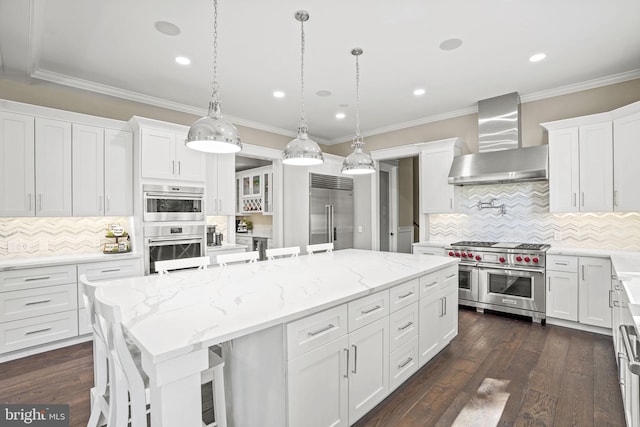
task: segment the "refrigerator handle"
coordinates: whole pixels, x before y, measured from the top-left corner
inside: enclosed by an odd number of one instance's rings
[[[325,205],[325,224],[326,242],[328,243],[332,241],[331,238],[331,232],[330,232],[332,225],[331,209],[331,205]]]
[[[334,209],[333,205],[330,205],[330,226],[329,230],[331,235],[330,238],[329,242],[333,242],[336,238],[336,229],[334,226]]]

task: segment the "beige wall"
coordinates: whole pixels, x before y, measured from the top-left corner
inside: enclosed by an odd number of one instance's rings
[[[591,114],[605,112],[640,100],[640,78],[629,81],[531,102],[523,103],[521,107],[522,143],[523,147],[546,144],[547,140],[540,123]],[[477,113],[426,124],[373,136],[365,138],[365,151],[374,151],[382,148],[399,146],[419,142],[425,142],[454,137],[460,137],[465,143],[468,152],[477,152],[478,145],[477,140],[478,131],[477,122]],[[351,141],[323,148],[326,152],[344,156],[351,151]]]
[[[399,196],[399,227],[410,227],[413,223],[413,206],[414,202],[413,195],[413,158],[406,158],[399,161],[398,174]]]
[[[0,99],[4,99],[63,110],[126,121],[135,115],[168,122],[190,126],[198,117],[191,114],[176,111],[74,88],[35,80],[29,84],[12,80],[0,79]],[[237,126],[243,142],[282,150],[292,138],[243,126]]]

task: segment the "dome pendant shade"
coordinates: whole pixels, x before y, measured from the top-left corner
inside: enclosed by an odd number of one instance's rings
[[[342,173],[350,175],[359,175],[375,173],[375,165],[370,155],[363,152],[362,146],[363,142],[354,142],[354,151],[344,159],[342,167]]]
[[[185,145],[190,148],[199,151],[213,153],[234,153],[240,151],[242,147],[239,135],[236,127],[229,121],[223,118],[220,109],[220,103],[211,101],[209,108],[209,114],[205,117],[200,118],[190,127]]]
[[[282,155],[283,163],[288,165],[307,166],[322,164],[324,160],[322,152],[318,144],[314,141],[310,139],[305,131],[300,130],[296,138],[287,144]]]

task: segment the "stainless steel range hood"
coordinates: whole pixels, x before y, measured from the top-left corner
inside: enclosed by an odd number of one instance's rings
[[[449,184],[462,185],[472,185],[511,182],[543,180],[548,180],[548,146],[545,145],[521,148],[520,135],[520,101],[519,96],[516,92],[498,97],[480,101],[478,103],[479,152],[454,158],[448,178]]]

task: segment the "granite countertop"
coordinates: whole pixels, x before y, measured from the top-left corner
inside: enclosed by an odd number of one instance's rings
[[[74,264],[96,262],[110,261],[126,259],[138,259],[143,257],[142,253],[136,252],[105,254],[101,253],[75,254],[53,256],[31,257],[4,259],[0,261],[0,271],[10,270],[18,268],[27,268],[42,267],[56,265]]]
[[[160,276],[156,275],[108,281],[98,291],[95,297],[107,299],[119,305],[122,311],[124,325],[128,334],[139,347],[145,351],[154,363],[189,353],[194,349],[209,346],[298,319],[396,285],[448,266],[455,266],[458,260],[439,257],[419,257],[409,254],[347,249],[311,256],[307,255],[254,263],[180,272]]]

